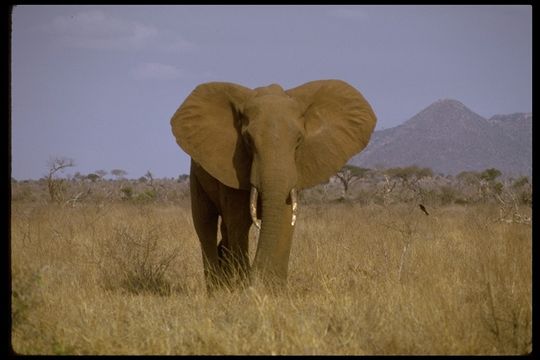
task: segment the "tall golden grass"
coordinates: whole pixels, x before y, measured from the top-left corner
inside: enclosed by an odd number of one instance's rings
[[[152,204],[79,204],[75,207],[14,201],[11,215],[12,305],[12,346],[17,353],[26,354],[523,354],[531,351],[532,275],[531,225],[499,222],[497,208],[489,205],[445,206],[430,208],[428,217],[413,205],[376,206],[347,203],[306,205],[300,209],[291,255],[288,289],[278,293],[270,293],[257,288],[222,290],[210,298],[206,295],[198,240],[194,232],[188,202],[176,205]],[[250,245],[253,256],[257,237],[253,231]]]

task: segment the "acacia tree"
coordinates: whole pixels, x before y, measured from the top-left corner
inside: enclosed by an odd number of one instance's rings
[[[99,169],[101,170],[97,170],[93,173],[96,174],[99,178],[100,180],[104,178],[104,175],[105,177],[107,175],[107,171],[103,170]]]
[[[94,173],[91,173],[86,176],[86,178],[92,182],[94,182],[101,178],[98,174]]]
[[[495,168],[489,168],[480,172],[474,171],[464,171],[458,174],[456,178],[466,185],[476,188],[477,197],[481,200],[484,201],[501,194],[503,188],[503,184],[495,179],[502,175],[501,171]]]
[[[402,200],[409,201],[416,199],[421,202],[423,198],[423,191],[419,184],[420,179],[428,177],[433,177],[433,171],[429,168],[423,168],[416,165],[410,165],[412,166],[390,168],[385,170],[384,173],[387,183],[389,183],[388,176],[393,180],[392,190],[395,187],[396,183],[400,183],[400,190],[399,194]]]
[[[433,171],[429,168],[422,168],[415,165],[410,165],[412,166],[389,168],[384,172],[391,177],[400,179],[404,183],[408,184],[414,182],[415,182],[424,177],[433,177]]]
[[[111,169],[111,174],[117,178],[117,180],[123,179],[127,173],[125,170],[119,169],[113,169],[112,171]]]
[[[61,201],[63,197],[63,193],[65,189],[64,180],[57,177],[58,172],[62,172],[66,168],[75,166],[74,160],[69,158],[63,157],[59,157],[55,158],[51,158],[47,163],[48,173],[46,176],[47,184],[51,202],[57,201]]]
[[[358,180],[366,175],[369,171],[371,170],[367,168],[363,168],[352,165],[344,165],[336,175],[336,176],[340,181],[343,187],[342,192],[342,199],[346,199],[348,196],[348,192],[351,185]]]
[[[484,180],[488,182],[492,182],[503,173],[497,169],[495,168],[488,168],[479,174],[480,179]]]
[[[484,197],[495,196],[500,195],[502,191],[503,187],[502,183],[496,180],[502,173],[498,169],[494,168],[489,168],[482,171],[479,175],[480,180],[482,193]]]

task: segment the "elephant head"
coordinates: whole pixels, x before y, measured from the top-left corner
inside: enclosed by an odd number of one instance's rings
[[[257,197],[261,197],[262,221],[258,246],[252,270],[264,277],[286,279],[287,269],[296,212],[296,191],[326,181],[342,167],[350,157],[360,151],[367,145],[376,123],[376,117],[370,105],[356,89],[341,80],[322,80],[310,82],[287,91],[275,84],[265,87],[250,89],[233,83],[215,82],[200,85],[190,94],[171,119],[172,130],[180,147],[209,173],[228,187],[251,191],[252,217],[256,220]]]

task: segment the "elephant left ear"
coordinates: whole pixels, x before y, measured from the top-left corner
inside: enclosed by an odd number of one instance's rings
[[[341,80],[320,80],[307,83],[298,87],[285,91],[288,95],[298,100],[304,108],[305,129],[306,133],[303,143],[298,148],[296,158],[298,173],[298,188],[305,188],[313,186],[326,181],[340,169],[354,155],[366,147],[376,124],[376,116],[371,107],[358,90]]]

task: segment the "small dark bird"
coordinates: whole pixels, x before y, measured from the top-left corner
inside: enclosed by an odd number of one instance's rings
[[[420,209],[427,215],[429,215],[429,214],[426,209],[424,205],[423,204],[419,204]]]

